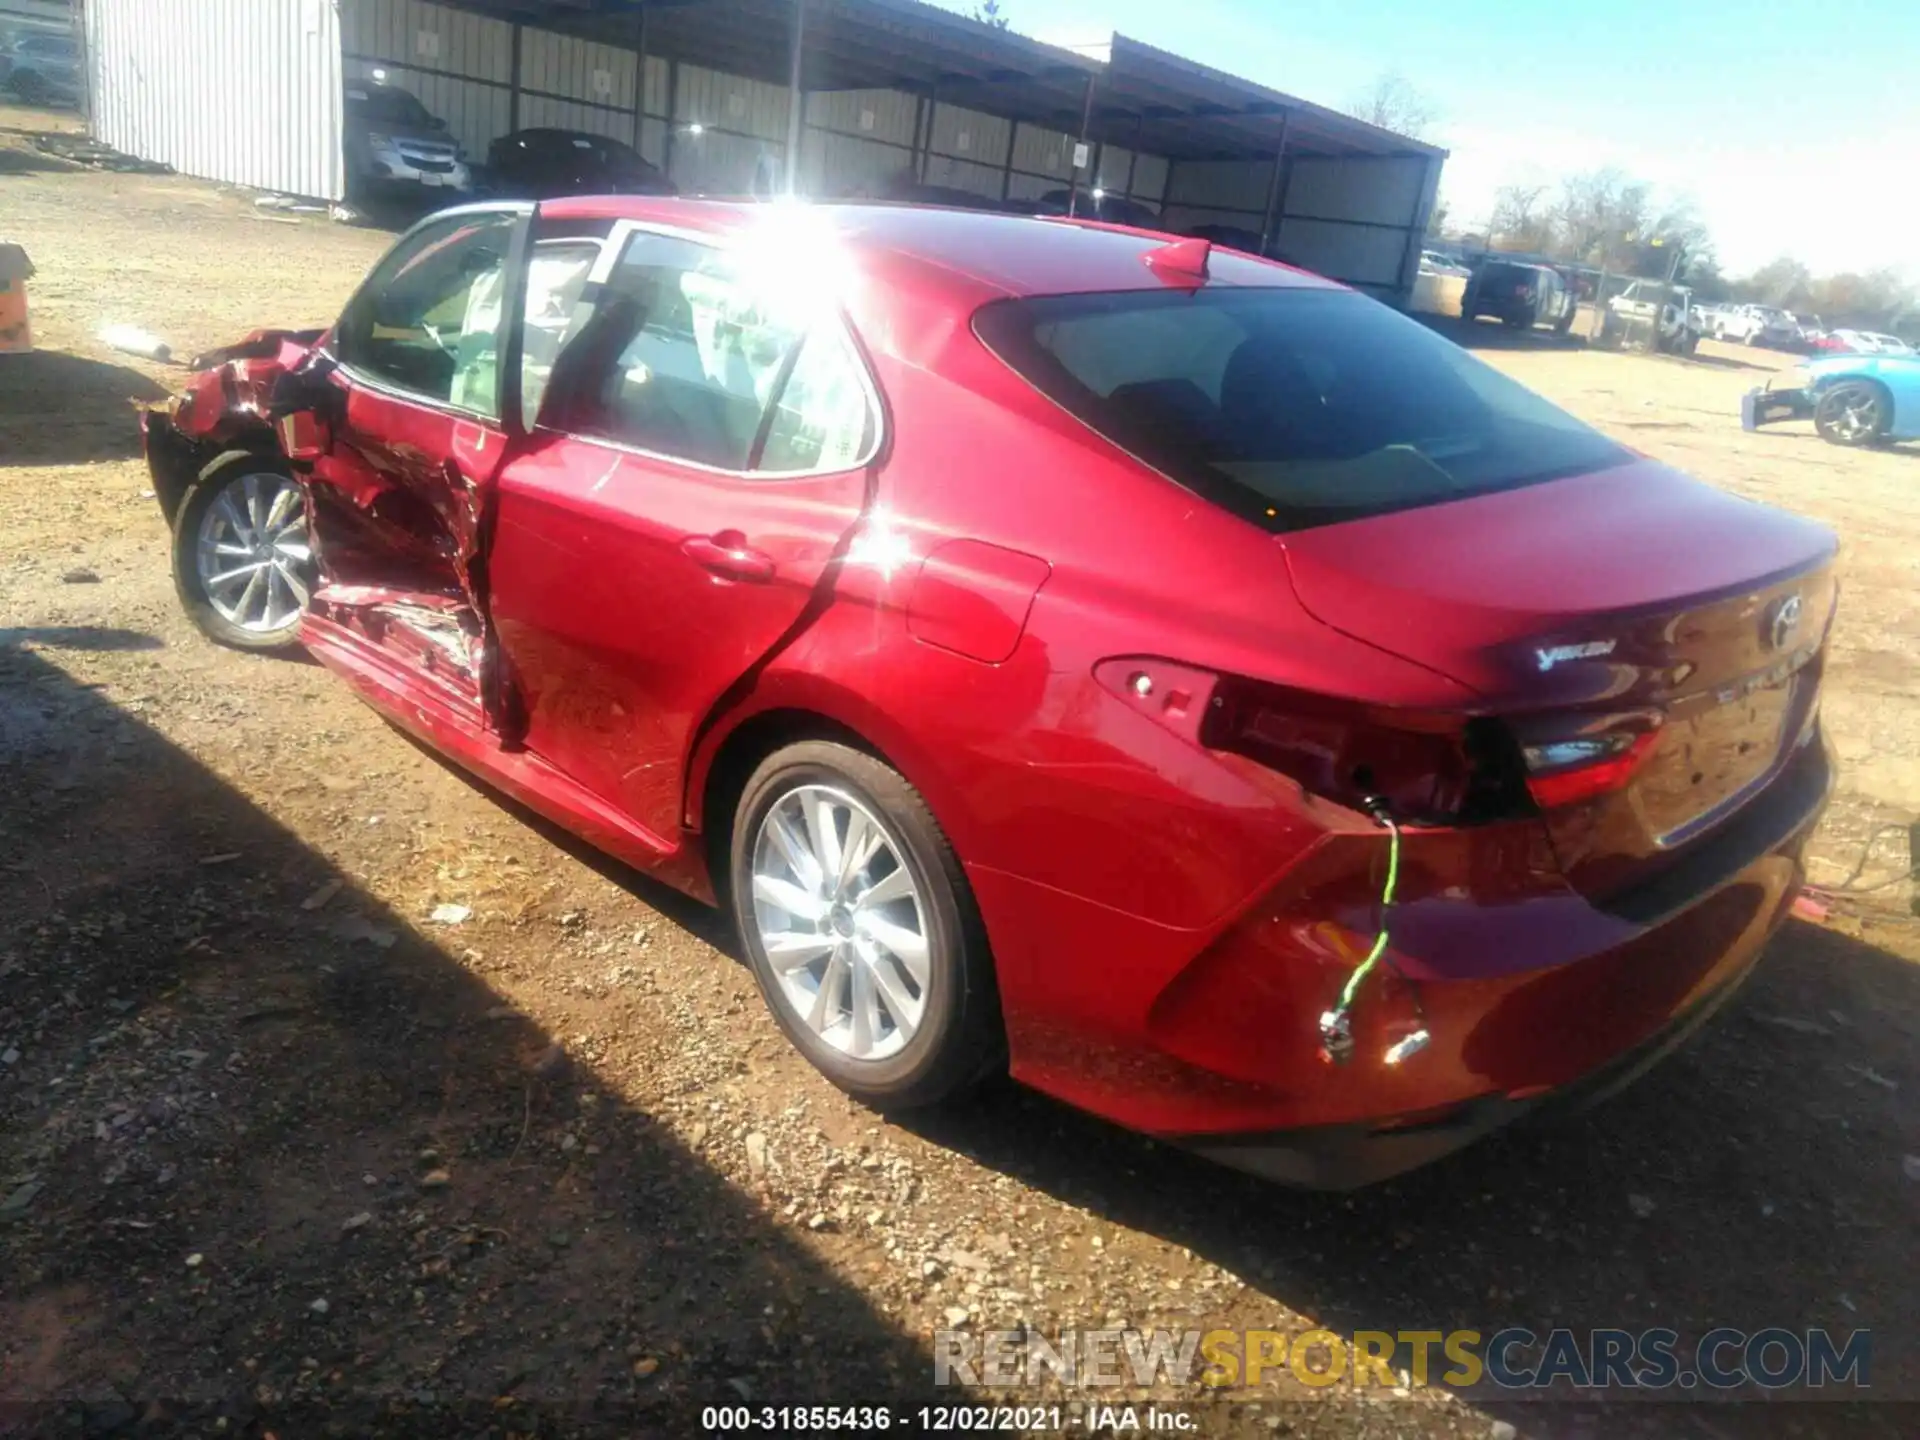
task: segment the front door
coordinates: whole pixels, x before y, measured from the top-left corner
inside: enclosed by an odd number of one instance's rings
[[[525,713],[527,747],[671,847],[678,842],[685,764],[696,730],[725,692],[769,655],[802,632],[865,505],[882,422],[875,389],[842,317],[821,299],[821,276],[766,274],[734,249],[625,224],[606,243],[589,293],[548,371],[529,344],[524,388],[538,420],[502,472],[491,561],[493,619]]]
[[[309,638],[325,659],[327,640],[369,648],[382,661],[431,680],[464,719],[497,729],[501,707],[487,616],[485,551],[492,492],[509,443],[502,415],[516,387],[503,385],[504,318],[524,245],[528,211],[517,207],[461,210],[427,220],[396,244],[351,302],[326,346],[335,366],[328,378],[329,443],[313,463],[307,483],[322,581],[313,597]]]

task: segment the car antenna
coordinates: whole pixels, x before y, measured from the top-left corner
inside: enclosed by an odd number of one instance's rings
[[[1212,242],[1203,236],[1175,240],[1149,250],[1143,257],[1145,263],[1166,283],[1187,288],[1196,288],[1209,280]]]

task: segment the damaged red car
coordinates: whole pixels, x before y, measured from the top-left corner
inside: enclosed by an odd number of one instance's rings
[[[146,421],[155,488],[173,525],[179,593],[208,635],[244,647],[300,643],[390,719],[488,782],[635,867],[731,910],[770,1010],[798,1050],[842,1088],[877,1107],[929,1104],[1002,1070],[1079,1107],[1285,1181],[1351,1186],[1431,1160],[1538,1106],[1613,1089],[1669,1050],[1735,992],[1798,891],[1802,848],[1832,785],[1817,700],[1836,591],[1827,530],[1702,484],[1615,444],[1385,305],[1289,267],[1119,226],[904,207],[719,204],[621,197],[446,211],[403,236],[326,333],[265,332],[209,358],[184,397]]]

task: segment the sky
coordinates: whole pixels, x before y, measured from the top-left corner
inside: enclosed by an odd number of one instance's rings
[[[1744,274],[1780,255],[1796,256],[1818,273],[1891,267],[1920,282],[1920,0],[1619,0],[1580,6],[1562,0],[1000,0],[1014,31],[1062,44],[1102,43],[1113,30],[1322,105],[1342,109],[1386,71],[1397,71],[1434,102],[1439,116],[1426,138],[1449,149],[1441,189],[1454,226],[1484,220],[1502,183],[1543,182],[1609,164],[1654,183],[1664,196],[1689,197],[1708,224],[1726,273]],[[938,0],[949,9],[971,10],[970,0]]]

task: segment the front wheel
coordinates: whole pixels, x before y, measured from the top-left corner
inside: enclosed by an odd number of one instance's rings
[[[1817,432],[1830,443],[1848,447],[1866,446],[1879,442],[1889,428],[1890,416],[1887,396],[1877,385],[1863,381],[1849,381],[1833,386],[1822,395],[1816,405],[1814,418]]]
[[[275,458],[247,453],[210,470],[187,491],[176,514],[173,539],[173,566],[176,592],[194,625],[218,643],[245,650],[268,651],[292,647],[313,586],[313,563],[305,498],[298,481]]]
[[[730,877],[735,919],[763,994],[781,1029],[814,1066],[843,1091],[879,1108],[908,1108],[942,1101],[995,1071],[1004,1061],[1004,1044],[992,967],[982,925],[958,859],[921,797],[901,776],[875,757],[837,743],[808,740],[769,755],[750,778],[739,800],[732,835]]]

